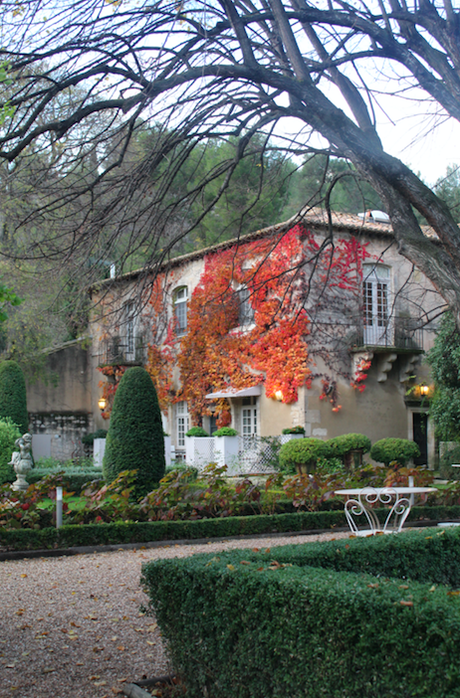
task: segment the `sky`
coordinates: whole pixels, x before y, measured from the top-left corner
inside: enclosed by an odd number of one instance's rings
[[[407,119],[406,124],[402,123],[394,125],[383,123],[379,130],[385,149],[392,155],[399,158],[414,171],[421,174],[423,179],[428,185],[433,186],[439,178],[445,176],[448,165],[460,165],[460,124],[453,119],[435,127],[429,118],[423,125],[423,119]]]

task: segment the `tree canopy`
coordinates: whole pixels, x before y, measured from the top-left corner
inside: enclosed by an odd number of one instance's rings
[[[0,57],[10,81],[1,104],[0,157],[19,168],[26,159],[40,157],[40,170],[48,172],[34,192],[26,222],[30,234],[26,255],[70,259],[77,254],[106,258],[123,234],[133,247],[146,246],[150,261],[159,263],[201,222],[227,190],[232,177],[238,176],[238,164],[263,141],[264,153],[275,144],[278,153],[299,156],[317,152],[350,161],[355,176],[371,184],[389,214],[399,250],[428,276],[459,318],[460,314],[460,259],[459,228],[446,203],[401,160],[385,152],[378,129],[385,110],[397,115],[403,97],[411,100],[408,109],[440,119],[460,119],[460,11],[448,0],[366,0],[352,5],[338,0],[311,3],[307,0],[232,0],[174,2],[69,0],[5,0],[0,9],[3,37]],[[233,155],[206,171],[198,184],[170,197],[170,188],[184,161],[217,138],[238,143]],[[138,162],[129,159],[136,136],[155,123],[157,131],[149,149]],[[264,156],[257,161],[261,192],[267,174]],[[416,214],[427,222],[438,238],[425,236]]]

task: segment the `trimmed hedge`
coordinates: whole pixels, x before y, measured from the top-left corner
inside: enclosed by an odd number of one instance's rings
[[[0,545],[9,550],[20,550],[125,543],[138,543],[152,541],[209,538],[319,530],[346,527],[346,520],[343,508],[339,511],[302,512],[268,515],[257,515],[182,521],[167,521],[106,523],[64,526],[58,530],[53,528],[40,530],[24,529],[8,529],[0,528]],[[412,507],[408,520],[417,521],[460,520],[460,506],[442,507]],[[388,513],[388,509],[374,510],[382,523]]]
[[[8,418],[0,418],[0,484],[2,484],[15,481],[17,476],[11,463],[12,453],[20,449],[14,444],[20,436],[19,428]]]
[[[28,431],[28,414],[27,409],[26,386],[24,376],[22,370],[17,362],[12,360],[7,360],[0,363],[0,419],[10,418],[13,423],[17,425],[22,435]]]
[[[47,476],[58,472],[62,474],[62,486],[69,492],[73,492],[77,495],[79,495],[84,485],[89,482],[96,480],[103,480],[102,469],[83,470],[79,468],[72,471],[66,471],[61,468],[45,469],[34,468],[26,475],[27,483],[32,484]]]
[[[309,437],[307,438],[301,438],[292,440],[282,445],[279,452],[279,462],[281,467],[293,471],[298,468],[309,472],[314,469],[318,457],[327,456],[327,447],[325,442],[317,438]]]
[[[146,495],[165,474],[165,461],[164,440],[161,413],[155,388],[147,371],[141,367],[132,367],[123,374],[115,394],[103,463],[103,472],[105,480],[110,483],[124,470],[137,470],[135,490],[137,497]]]
[[[142,581],[173,660],[174,669],[185,681],[188,698],[284,698],[325,697],[332,698],[388,698],[403,696],[425,698],[454,698],[460,696],[460,665],[457,660],[460,640],[460,599],[445,586],[437,586],[436,565],[423,566],[431,553],[447,575],[453,553],[457,569],[460,561],[458,532],[423,531],[419,533],[318,544],[298,545],[257,551],[241,550],[215,555],[198,555],[185,559],[158,560],[143,566]],[[354,570],[361,559],[361,568],[371,559],[380,564],[379,577],[308,566],[329,556],[342,561],[350,556]],[[407,562],[407,569],[424,569],[425,583],[384,577],[397,548]]]
[[[370,457],[375,461],[383,463],[387,466],[394,460],[403,466],[411,459],[420,456],[420,450],[418,446],[415,442],[406,439],[394,438],[390,437],[379,440],[373,445],[370,451]]]

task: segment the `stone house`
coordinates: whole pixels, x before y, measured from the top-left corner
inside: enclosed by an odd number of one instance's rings
[[[92,428],[108,427],[111,401],[119,378],[129,365],[146,365],[157,387],[163,412],[165,431],[170,435],[177,458],[185,454],[185,434],[190,425],[200,423],[211,433],[220,425],[231,425],[246,439],[279,435],[283,429],[301,424],[308,435],[325,439],[351,431],[366,434],[373,442],[387,436],[414,439],[422,449],[421,463],[434,464],[435,440],[428,414],[431,387],[428,367],[423,363],[423,355],[432,345],[437,320],[445,304],[428,280],[403,257],[399,255],[387,217],[379,212],[357,216],[333,213],[330,221],[322,211],[312,210],[299,223],[289,222],[166,261],[155,272],[138,271],[107,280],[91,290],[95,310],[90,325],[91,342],[86,380]],[[102,397],[106,403],[102,410],[97,404]]]

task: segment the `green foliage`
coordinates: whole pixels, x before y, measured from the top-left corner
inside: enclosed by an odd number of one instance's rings
[[[452,464],[460,464],[460,444],[458,444],[446,450],[442,453],[439,462],[439,474],[442,479],[452,480],[456,480],[460,479],[460,468],[456,467],[452,467]]]
[[[351,433],[345,434],[333,438],[327,441],[328,455],[342,457],[354,450],[359,450],[365,453],[370,451],[371,447],[371,441],[367,436],[355,433]]]
[[[122,472],[110,483],[104,486],[99,479],[89,483],[82,489],[80,496],[85,502],[85,506],[77,511],[72,512],[72,523],[80,523],[93,522],[97,523],[134,520],[137,516],[138,508],[132,499],[137,479],[137,471],[127,471]]]
[[[174,668],[184,682],[189,698],[207,695],[223,698],[246,697],[250,698],[324,696],[349,698],[404,695],[425,698],[442,698],[459,695],[460,675],[456,648],[460,640],[460,609],[456,595],[446,583],[457,588],[460,583],[460,537],[457,532],[430,531],[428,537],[426,530],[413,534],[281,547],[276,549],[242,550],[150,562],[143,567],[142,583],[170,651]]]
[[[209,437],[209,434],[203,427],[195,426],[193,427],[192,427],[187,431],[185,435],[188,437]]]
[[[234,429],[230,427],[222,427],[220,428],[214,432],[213,436],[221,437],[222,436],[237,436],[238,434],[237,430]]]
[[[325,155],[319,154],[308,158],[302,168],[293,174],[290,179],[289,198],[283,216],[283,220],[296,213],[307,204],[311,206],[323,204],[327,193],[330,195],[329,203],[333,211],[355,214],[370,209],[383,210],[384,206],[375,191],[368,182],[364,182],[357,175],[356,169],[347,161],[337,158],[329,158]]]
[[[393,460],[400,465],[405,465],[407,461],[420,455],[420,451],[418,445],[414,442],[406,439],[390,438],[386,438],[378,441],[373,445],[370,451],[370,455],[373,460],[383,463],[388,466]]]
[[[50,467],[46,468],[36,466],[33,470],[29,471],[27,476],[27,480],[30,484],[37,483],[41,480],[49,476],[53,476],[59,474],[63,485],[67,491],[72,492],[79,495],[82,489],[91,481],[100,480],[102,474],[100,468],[67,467],[63,470],[63,466]]]
[[[280,466],[288,471],[293,472],[298,468],[306,468],[307,472],[313,470],[318,458],[327,454],[326,442],[315,438],[306,438],[302,439],[296,439],[292,440],[287,443],[282,445],[279,452],[279,458]]]
[[[282,430],[282,434],[305,434],[305,429],[302,425],[297,425],[297,426],[286,428]]]
[[[13,466],[9,464],[11,462],[12,452],[19,449],[15,446],[15,442],[21,435],[16,425],[12,423],[10,419],[0,419],[0,484],[8,482],[15,482],[16,476]]]
[[[12,491],[10,485],[3,485],[0,489],[0,528],[10,529],[39,528],[50,525],[49,512],[43,512],[42,503],[45,497],[55,499],[57,486],[62,486],[62,473],[58,472],[47,476],[36,483],[31,483],[26,491]],[[68,505],[65,500],[67,493],[63,491],[63,513],[67,513]]]
[[[447,167],[446,175],[441,178],[435,186],[435,191],[438,196],[445,201],[457,223],[460,223],[460,173],[458,165],[452,165]]]
[[[146,370],[140,367],[135,367],[127,370],[121,378],[114,400],[103,463],[103,474],[108,483],[112,482],[125,470],[137,470],[135,494],[139,496],[151,490],[155,483],[159,482],[165,471],[164,441],[161,415],[156,392],[151,379]]]
[[[93,445],[94,439],[106,439],[108,431],[105,429],[101,428],[96,431],[89,433],[83,436],[81,440],[83,444],[89,445]]]
[[[28,431],[28,419],[26,389],[25,381],[23,373],[19,365],[14,361],[3,361],[0,365],[0,419],[9,418],[13,423],[17,425],[22,435]]]
[[[427,360],[430,365],[435,386],[435,391],[430,406],[430,415],[433,419],[436,426],[436,432],[439,439],[447,441],[460,440],[460,336],[453,317],[450,313],[446,313],[443,318],[432,349],[428,352]]]

